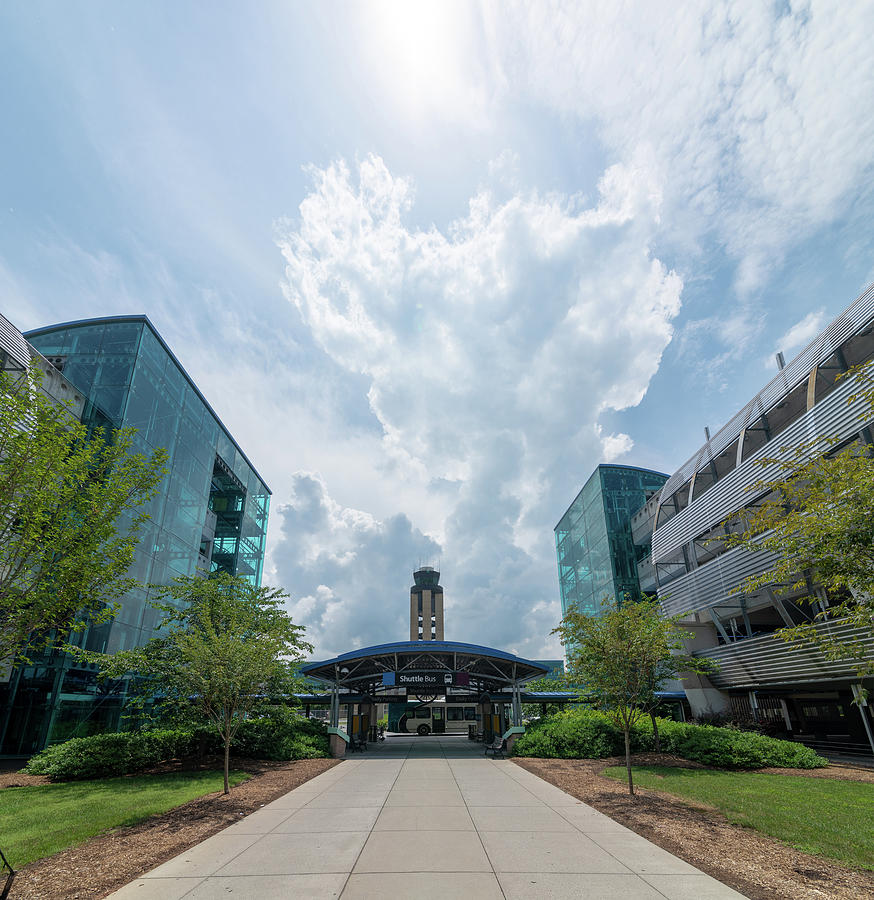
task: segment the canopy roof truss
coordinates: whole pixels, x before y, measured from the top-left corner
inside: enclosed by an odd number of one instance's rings
[[[464,643],[440,641],[412,641],[380,645],[349,652],[333,659],[307,664],[301,668],[301,674],[332,685],[335,690],[345,690],[375,696],[384,691],[396,693],[397,687],[384,687],[383,673],[462,673],[468,676],[471,693],[500,692],[547,674],[549,670],[538,663],[495,649]]]

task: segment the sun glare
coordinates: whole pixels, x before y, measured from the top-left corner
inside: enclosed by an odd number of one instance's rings
[[[393,100],[406,117],[423,118],[436,113],[450,118],[467,117],[471,114],[471,104],[478,104],[480,90],[474,75],[474,55],[470,51],[472,24],[469,6],[455,2],[420,2],[416,0],[379,0],[362,8],[366,21],[366,49],[369,69],[380,90]]]

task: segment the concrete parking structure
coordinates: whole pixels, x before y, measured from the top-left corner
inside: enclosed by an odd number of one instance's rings
[[[112,895],[115,900],[198,900],[228,896],[264,900],[272,898],[415,898],[425,900],[473,896],[478,898],[607,900],[739,900],[740,894],[512,762],[484,758],[481,746],[462,737],[390,738],[355,759],[349,759],[145,875]]]

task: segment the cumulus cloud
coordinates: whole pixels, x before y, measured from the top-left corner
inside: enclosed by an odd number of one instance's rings
[[[611,166],[602,176],[597,204],[587,206],[580,198],[519,191],[499,201],[487,187],[471,198],[468,212],[444,230],[412,228],[405,222],[416,198],[412,180],[392,174],[380,157],[368,156],[352,169],[342,161],[311,171],[314,186],[300,206],[300,218],[282,224],[280,244],[287,265],[285,291],[317,343],[339,366],[368,380],[368,404],[383,429],[380,472],[414,521],[403,526],[434,539],[453,574],[452,591],[447,582],[447,634],[453,634],[451,615],[463,616],[468,632],[487,642],[515,641],[528,652],[541,652],[557,616],[556,590],[543,591],[553,568],[550,530],[580,483],[602,457],[616,458],[632,447],[630,437],[602,432],[599,415],[640,403],[672,333],[672,322],[679,310],[683,280],[651,253],[650,240],[661,210],[660,181],[644,153],[630,165]],[[282,511],[284,543],[273,553],[277,570],[311,572],[317,582],[306,589],[308,608],[367,609],[374,596],[352,580],[337,584],[340,563],[319,548],[312,559],[305,554],[352,514],[339,511],[319,481],[317,514],[296,512],[309,507],[306,495]],[[362,519],[340,529],[336,553],[348,552],[362,562],[372,538],[394,522]],[[410,486],[425,486],[427,502],[405,507],[401,499]],[[407,577],[414,559],[399,553],[400,574]],[[311,525],[318,536],[314,545],[304,538]],[[360,633],[347,623],[347,638],[356,641]],[[404,611],[404,596],[395,594],[398,610]],[[285,556],[294,547],[294,564]]]
[[[295,620],[307,626],[307,638],[316,645],[320,657],[382,642],[408,639],[408,602],[404,599],[412,582],[411,570],[420,560],[433,561],[439,559],[439,545],[416,529],[405,514],[398,514],[382,522],[364,511],[341,507],[328,494],[322,479],[312,474],[295,473],[289,501],[278,509],[281,535],[273,556],[280,583],[293,586],[295,595],[289,607]]]

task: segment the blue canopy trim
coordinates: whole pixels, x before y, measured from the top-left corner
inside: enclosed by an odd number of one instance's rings
[[[386,673],[439,673],[447,676],[446,685],[467,684],[473,692],[479,693],[505,689],[548,674],[548,667],[502,650],[468,643],[445,641],[401,641],[352,650],[331,659],[307,663],[299,669],[299,674],[348,690],[373,695],[392,680],[383,678]],[[449,673],[464,676],[464,681],[448,679]],[[402,678],[398,678],[396,683],[403,684]]]

